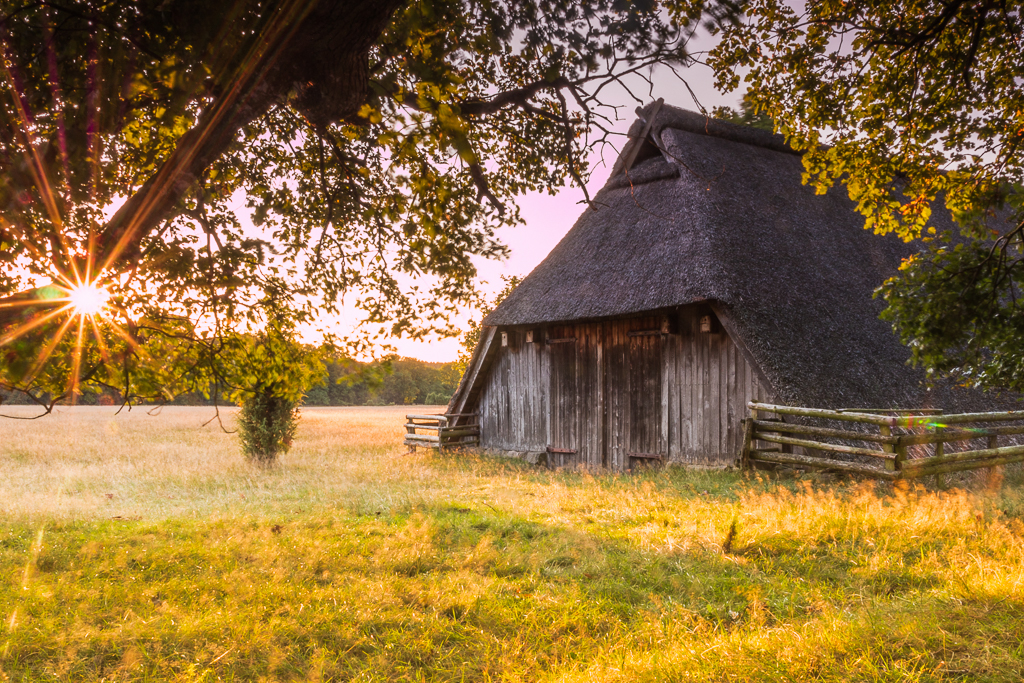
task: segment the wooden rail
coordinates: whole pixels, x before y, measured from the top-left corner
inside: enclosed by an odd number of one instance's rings
[[[452,448],[479,445],[479,425],[473,423],[478,416],[476,413],[449,413],[445,414],[423,415],[409,414],[405,425],[406,433],[404,443],[412,453],[416,447],[435,448],[441,450]],[[461,418],[458,425],[452,424],[457,418]]]
[[[938,409],[884,411],[880,409],[832,410],[805,408],[749,402],[750,418],[745,421],[743,442],[740,458],[742,468],[751,468],[756,463],[774,463],[851,472],[888,480],[907,479],[967,470],[995,467],[1024,460],[1024,446],[1020,437],[1000,446],[998,438],[1024,435],[1024,411],[1013,411],[943,415]],[[990,426],[996,422],[1017,422],[1007,426]],[[985,447],[979,447],[971,442],[984,439]],[[799,418],[801,422],[784,421],[786,417]],[[827,426],[812,423],[822,421],[834,423]]]

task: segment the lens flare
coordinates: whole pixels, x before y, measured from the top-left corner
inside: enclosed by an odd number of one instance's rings
[[[68,296],[69,302],[76,314],[87,316],[96,316],[103,313],[109,300],[109,293],[104,289],[93,284],[82,284],[71,289]]]

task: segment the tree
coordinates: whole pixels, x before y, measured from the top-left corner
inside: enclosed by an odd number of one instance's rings
[[[87,385],[115,387],[128,401],[168,399],[181,392],[259,386],[260,367],[245,363],[232,339],[261,334],[270,324],[291,330],[353,298],[368,318],[396,334],[450,333],[449,314],[475,298],[473,257],[503,255],[493,229],[519,220],[511,199],[522,192],[583,183],[588,132],[615,114],[600,107],[603,87],[657,63],[682,64],[688,29],[665,19],[659,0],[352,0],[245,0],[228,4],[180,0],[24,2],[0,0],[3,90],[0,115],[0,387],[63,400]],[[695,19],[703,2],[679,15]]]
[[[511,294],[514,289],[523,281],[519,276],[502,276],[504,286],[490,303],[483,303],[479,305],[480,320],[472,320],[464,334],[461,343],[462,349],[456,362],[460,375],[465,373],[469,366],[473,353],[479,342],[483,319]]]
[[[297,428],[298,418],[298,407],[306,390],[322,381],[326,368],[320,359],[322,355],[294,341],[294,330],[288,328],[288,322],[272,319],[256,334],[231,335],[226,341],[233,346],[231,352],[217,356],[216,361],[231,361],[243,367],[236,370],[228,368],[219,373],[220,377],[243,378],[243,384],[230,386],[229,398],[242,406],[237,420],[243,455],[251,462],[265,466],[273,464],[279,455],[289,450]]]
[[[742,97],[739,112],[727,106],[715,107],[711,113],[715,118],[728,121],[737,124],[774,132],[774,123],[770,117],[763,113],[759,113],[748,92]]]
[[[716,27],[722,38],[710,57],[721,87],[734,88],[745,79],[754,108],[773,117],[776,127],[796,148],[804,150],[805,179],[820,192],[841,181],[866,220],[865,227],[880,234],[895,233],[907,240],[921,238],[928,248],[903,263],[899,274],[880,287],[887,304],[884,314],[913,353],[911,358],[934,375],[950,375],[967,384],[1024,390],[1024,311],[1020,310],[1024,267],[1024,22],[1021,4],[1004,0],[833,0],[809,2],[801,12],[777,0],[751,0],[743,5],[745,15],[724,15]],[[929,224],[934,203],[942,201],[959,224],[959,234],[938,234]]]

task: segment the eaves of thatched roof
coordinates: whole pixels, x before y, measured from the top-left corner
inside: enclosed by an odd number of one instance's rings
[[[664,105],[657,114],[646,139],[632,139],[621,157],[627,157],[631,145],[643,145],[627,177],[619,160],[609,181],[556,248],[483,323],[490,326],[524,326],[608,318],[708,301],[729,318],[729,328],[769,382],[777,400],[820,407],[878,407],[940,405],[948,409],[984,408],[975,392],[925,391],[921,374],[906,365],[909,354],[879,315],[883,305],[872,293],[918,246],[864,230],[864,221],[840,187],[820,196],[802,182],[802,159],[777,136]],[[952,228],[950,219],[937,209],[933,223]],[[631,130],[636,137],[645,126],[642,119]]]

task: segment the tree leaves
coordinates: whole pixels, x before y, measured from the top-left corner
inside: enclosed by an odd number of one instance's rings
[[[1024,20],[1020,3],[994,0],[823,1],[809,4],[800,12],[777,0],[750,0],[743,21],[721,23],[721,41],[710,58],[721,86],[736,87],[742,79],[750,85],[749,97],[756,111],[769,115],[794,147],[804,150],[805,180],[821,192],[841,181],[865,219],[865,227],[879,234],[895,233],[907,241],[926,236],[930,245],[879,290],[889,305],[885,315],[912,350],[913,360],[934,374],[950,374],[971,385],[1024,389],[1020,299],[1024,171],[1024,89]],[[959,235],[931,234],[933,207],[943,202],[959,224]]]
[[[128,4],[74,0],[58,5],[1,4],[7,99],[0,99],[1,241],[14,247],[0,264],[0,295],[11,296],[40,280],[73,281],[87,270],[111,290],[116,306],[78,351],[56,344],[45,374],[0,364],[0,385],[64,394],[76,369],[131,396],[165,396],[217,386],[252,386],[254,369],[287,383],[303,379],[259,356],[287,332],[338,312],[343,301],[357,303],[368,321],[411,336],[453,332],[449,318],[456,309],[476,301],[474,258],[502,258],[495,230],[519,222],[515,196],[584,181],[588,129],[601,116],[600,101],[587,91],[641,65],[684,59],[684,35],[653,0],[625,3],[614,0],[352,2],[145,0]],[[18,359],[44,352],[52,337],[37,334]],[[0,300],[0,331],[17,326]],[[46,329],[57,335],[67,316]]]

